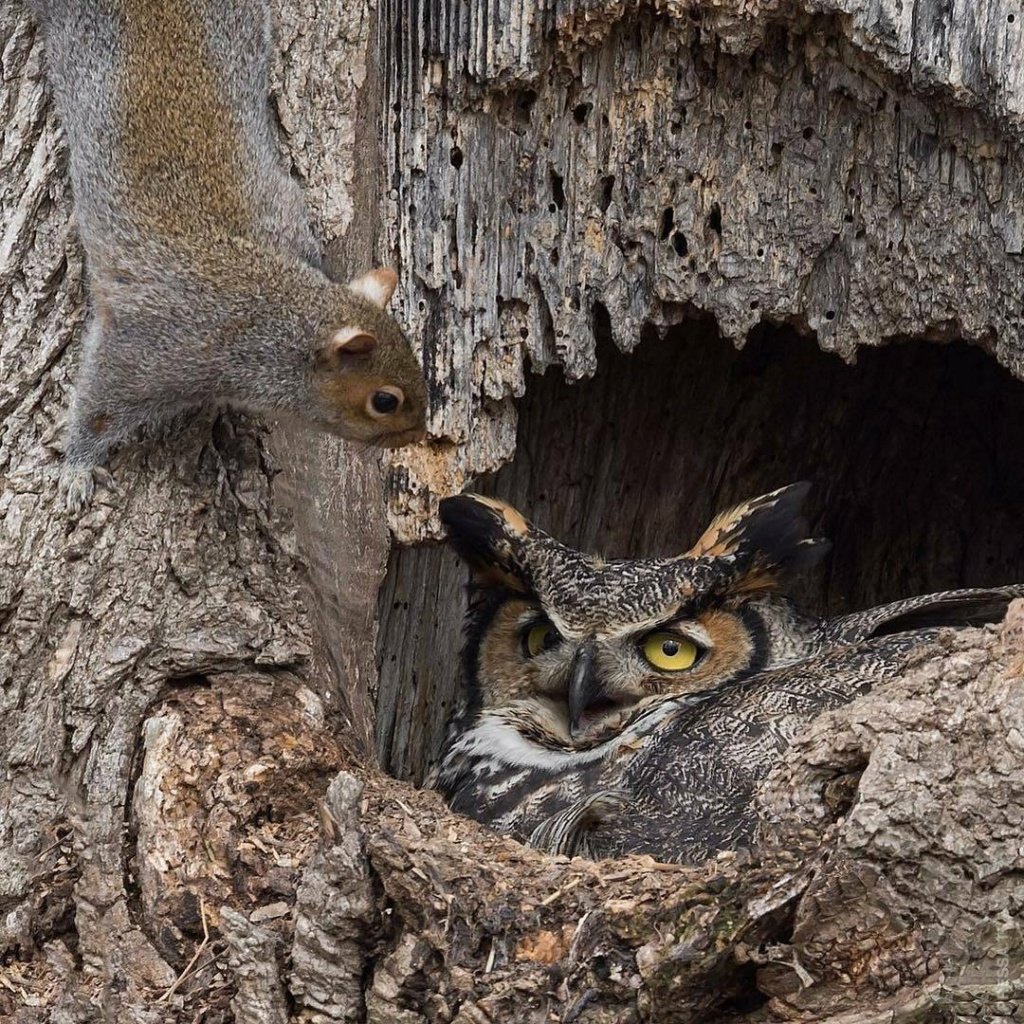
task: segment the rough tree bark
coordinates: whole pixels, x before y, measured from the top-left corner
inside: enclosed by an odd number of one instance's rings
[[[430,537],[437,497],[513,460],[486,485],[524,502],[567,537],[641,551],[671,547],[717,504],[810,465],[825,483],[819,512],[839,546],[830,578],[808,598],[825,608],[956,582],[997,582],[1022,575],[1020,450],[1024,288],[1024,12],[1016,0],[799,0],[623,3],[619,0],[383,0],[282,0],[276,100],[282,135],[336,269],[347,272],[382,254],[400,261],[404,318],[425,346],[435,443],[380,465],[339,446],[225,414],[120,453],[112,466],[120,488],[74,526],[55,513],[57,449],[83,315],[82,256],[75,240],[60,132],[47,99],[38,38],[20,6],[0,5],[0,410],[0,1018],[21,1022],[154,1021],[588,1022],[809,1019],[835,1022],[1023,1019],[1024,609],[1015,606],[1003,627],[951,637],[889,687],[817,722],[763,789],[763,845],[694,870],[639,859],[599,864],[545,857],[446,814],[436,798],[378,773],[374,752],[402,775],[422,774],[454,693],[460,572],[436,547],[390,547],[381,509],[403,543]],[[986,354],[912,347],[850,371],[815,355],[909,339],[972,342]],[[598,377],[594,385],[528,381],[527,368]],[[686,474],[663,472],[666,452],[685,453]],[[912,456],[888,461],[879,434]],[[741,360],[728,351],[756,332]]]

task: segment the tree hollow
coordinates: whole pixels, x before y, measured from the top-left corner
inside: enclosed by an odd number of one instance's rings
[[[1024,386],[979,348],[957,341],[906,340],[860,351],[853,366],[819,349],[813,340],[784,327],[762,326],[739,351],[720,338],[710,318],[688,318],[661,333],[650,327],[631,355],[614,347],[602,309],[597,308],[598,370],[594,378],[569,385],[557,369],[530,379],[519,412],[516,456],[507,467],[472,484],[473,490],[500,496],[564,542],[611,557],[672,555],[687,549],[716,511],[742,499],[804,478],[814,485],[807,507],[814,530],[834,543],[824,567],[795,585],[794,595],[813,612],[838,613],[941,588],[1007,583],[1024,578],[1024,539],[1019,528],[1024,505]],[[394,548],[381,594],[376,742],[381,765],[400,777],[421,780],[438,751],[447,719],[457,701],[465,570],[444,546]]]

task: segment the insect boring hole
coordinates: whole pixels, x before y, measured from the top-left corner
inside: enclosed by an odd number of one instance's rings
[[[592,379],[568,385],[557,368],[531,379],[519,407],[517,454],[508,466],[473,483],[472,490],[502,498],[563,543],[610,557],[667,557],[689,549],[718,510],[800,479],[812,484],[805,508],[813,535],[827,537],[834,546],[822,564],[791,581],[789,593],[811,611],[834,614],[949,587],[1003,584],[1024,577],[1024,537],[1019,528],[1024,506],[1024,386],[982,349],[960,342],[905,341],[859,351],[855,366],[820,350],[814,340],[782,327],[759,327],[740,352],[720,337],[711,318],[692,318],[661,332],[651,327],[631,355],[612,345],[606,323],[598,322],[598,371]],[[399,777],[422,781],[436,757],[459,696],[466,568],[446,545],[393,550],[381,595],[376,742],[381,765]]]

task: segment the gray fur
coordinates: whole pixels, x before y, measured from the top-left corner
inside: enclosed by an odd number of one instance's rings
[[[297,418],[314,428],[374,443],[404,443],[422,430],[425,402],[421,371],[399,327],[378,305],[324,275],[299,188],[280,160],[268,109],[270,32],[267,3],[258,0],[39,0],[33,6],[43,26],[49,76],[68,143],[77,222],[85,248],[93,311],[84,341],[65,447],[65,485],[70,509],[79,510],[90,500],[95,470],[113,444],[131,437],[139,426],[161,424],[184,410],[226,401],[245,409]],[[316,385],[320,355],[336,331],[353,325],[377,338],[374,352],[330,369],[337,375],[360,373],[382,384],[398,384],[406,396],[405,407],[391,424],[369,423],[336,405]]]

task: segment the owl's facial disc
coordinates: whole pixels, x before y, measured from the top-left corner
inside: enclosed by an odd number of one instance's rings
[[[502,708],[527,700],[539,735],[551,735],[578,748],[589,747],[622,726],[646,699],[668,694],[694,692],[715,687],[746,672],[755,651],[755,639],[740,610],[717,608],[667,616],[660,621],[646,617],[635,622],[608,623],[600,634],[571,632],[559,626],[562,616],[533,597],[516,595],[502,602],[492,615],[479,643],[473,671],[482,708]]]
[[[643,633],[623,636],[607,645],[589,641],[578,647],[572,666],[567,697],[570,734],[574,741],[580,741],[603,729],[610,717],[635,704],[646,696],[650,696],[679,683],[677,678],[695,667],[713,646],[711,638],[697,622],[674,623]],[[668,679],[667,687],[660,682]]]
[[[587,743],[641,699],[680,685],[679,677],[696,667],[714,645],[710,634],[696,621],[670,622],[652,629],[644,626],[624,627],[609,636],[564,637],[541,608],[516,601],[508,611],[518,610],[515,622],[523,668],[533,676],[532,695],[546,697],[563,706],[566,718],[564,724],[573,742]]]

